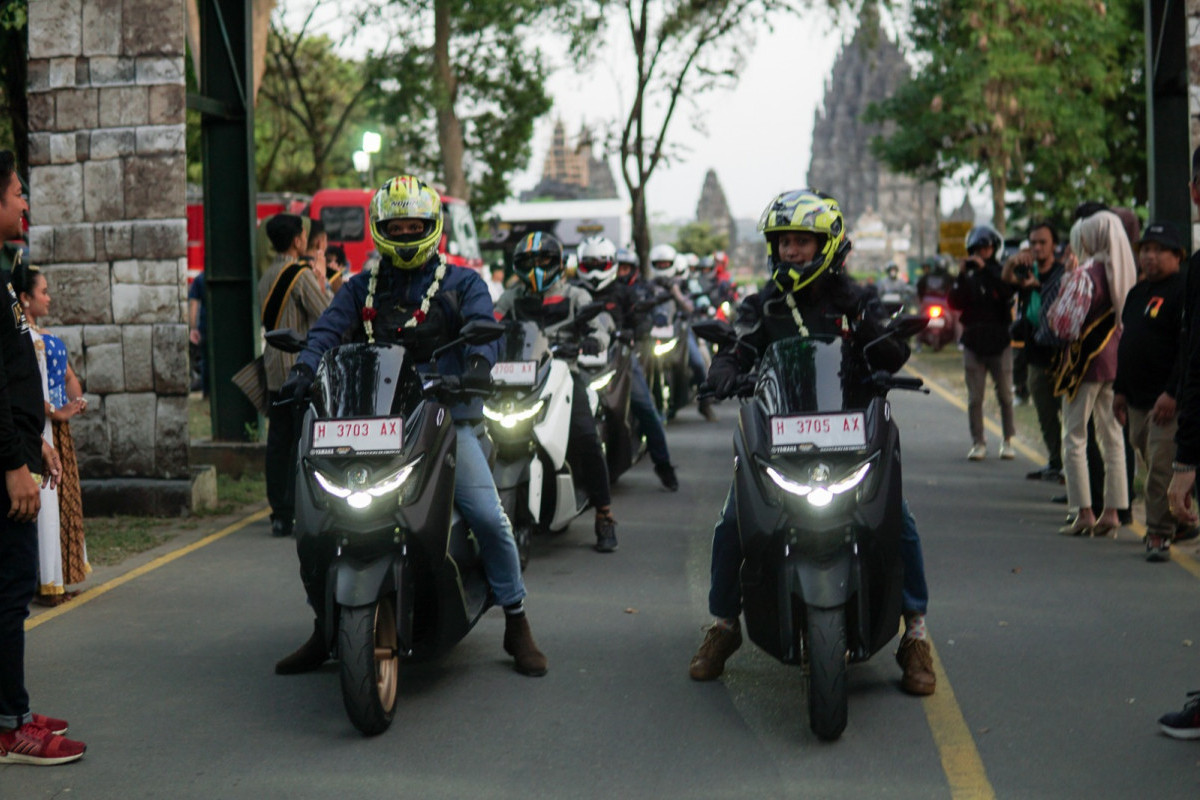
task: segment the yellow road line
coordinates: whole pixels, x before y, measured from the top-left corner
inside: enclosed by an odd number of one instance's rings
[[[25,622],[25,630],[29,631],[38,626],[92,601],[106,593],[167,564],[236,532],[251,524],[269,516],[271,509],[265,508],[191,544],[168,553],[101,585],[82,593],[69,603],[55,607]]]
[[[931,640],[930,644],[937,684],[936,692],[923,700],[924,709],[953,798],[957,800],[994,800],[995,794],[972,736],[963,716],[937,651]]]

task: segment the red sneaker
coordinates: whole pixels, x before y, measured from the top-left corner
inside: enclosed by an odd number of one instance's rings
[[[87,747],[81,742],[70,740],[39,727],[32,723],[28,723],[17,729],[0,733],[0,764],[56,765],[76,761],[82,757]]]
[[[33,713],[31,723],[36,726],[44,729],[56,735],[63,735],[67,733],[69,729],[68,721],[49,717],[37,713]]]

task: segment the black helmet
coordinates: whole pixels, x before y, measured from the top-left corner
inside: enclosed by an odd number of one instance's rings
[[[562,245],[557,238],[550,234],[536,231],[525,236],[515,249],[512,260],[514,273],[529,284],[530,288],[537,294],[541,294],[561,277],[564,269]]]
[[[968,255],[974,254],[977,249],[988,246],[992,247],[994,256],[999,256],[1000,251],[1003,243],[1000,235],[991,225],[980,225],[972,228],[966,237],[966,248]]]

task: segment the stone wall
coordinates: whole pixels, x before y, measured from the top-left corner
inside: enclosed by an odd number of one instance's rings
[[[49,277],[53,318],[46,323],[67,342],[73,368],[84,383],[89,401],[89,411],[72,422],[83,477],[188,478],[185,165],[184,0],[40,0],[29,3],[29,68],[31,256]]]

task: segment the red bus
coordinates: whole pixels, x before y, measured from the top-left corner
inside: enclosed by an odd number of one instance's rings
[[[194,277],[204,270],[205,256],[203,192],[197,187],[189,184],[186,197],[187,231],[187,261],[189,286]],[[311,195],[287,192],[280,193],[264,192],[257,195],[256,218],[259,222],[269,216],[283,212],[301,214],[311,199]]]

